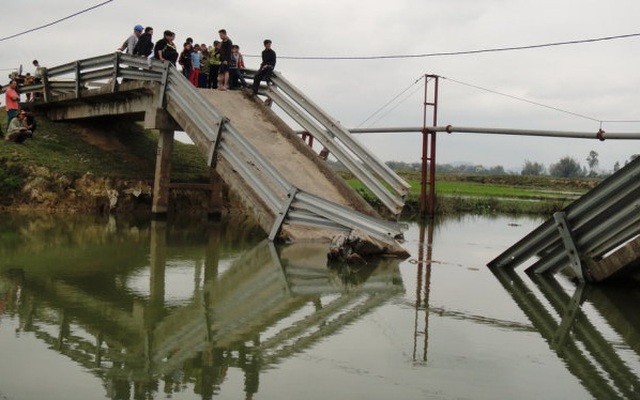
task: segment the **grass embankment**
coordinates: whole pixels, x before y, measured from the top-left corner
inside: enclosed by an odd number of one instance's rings
[[[453,174],[441,174],[436,176],[436,213],[443,214],[461,212],[484,213],[491,213],[495,212],[519,214],[550,214],[565,207],[581,195],[597,184],[597,180],[585,179],[568,179],[543,176],[522,176],[516,175],[494,176],[461,175]],[[421,180],[419,172],[413,171],[397,171],[401,176],[410,183],[411,187],[406,203],[407,214],[413,214],[420,210],[420,194]],[[357,180],[347,173],[341,173],[355,189],[371,202],[378,205],[377,199]]]
[[[145,131],[141,125],[124,121],[120,122],[114,119],[105,119],[79,124],[49,122],[43,118],[38,118],[38,127],[33,139],[29,139],[22,144],[17,144],[0,139],[0,195],[5,195],[20,188],[27,177],[29,167],[44,167],[52,173],[74,179],[89,173],[94,175],[115,178],[143,180],[153,181],[158,136],[156,131]],[[203,159],[197,152],[194,146],[175,142],[172,163],[172,180],[184,182],[208,182],[208,170]],[[0,109],[0,122],[3,132],[6,132],[6,113]]]

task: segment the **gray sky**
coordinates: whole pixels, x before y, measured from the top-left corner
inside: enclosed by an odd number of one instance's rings
[[[421,76],[434,73],[448,79],[441,80],[438,125],[598,132],[602,120],[640,120],[640,54],[637,50],[640,37],[536,49],[454,56],[365,60],[292,60],[284,57],[336,57],[423,54],[534,45],[638,33],[639,0],[536,0],[373,0],[365,1],[349,0],[245,0],[238,2],[203,0],[142,0],[134,1],[116,0],[53,26],[0,42],[0,66],[6,83],[8,70],[22,64],[28,72],[35,57],[46,67],[112,52],[126,39],[135,24],[155,27],[154,41],[160,39],[163,29],[176,31],[179,45],[188,37],[210,44],[217,36],[218,29],[226,28],[233,42],[240,45],[248,67],[257,67],[260,59],[247,56],[260,54],[263,38],[270,38],[279,57],[277,70],[348,128],[356,127],[404,90],[404,94],[361,127],[379,126],[422,126],[423,92]],[[526,159],[548,165],[568,155],[585,165],[590,149],[599,152],[600,169],[611,169],[617,160],[622,164],[633,154],[640,153],[640,141],[607,141],[462,134],[438,134],[438,163],[467,161],[488,166],[502,165],[506,168],[520,168]],[[0,15],[0,37],[10,36],[60,19],[104,1],[22,0],[19,7],[6,8]],[[422,153],[419,134],[379,134],[359,137],[380,159],[419,162]],[[640,132],[640,123],[604,123],[601,128],[609,132]],[[589,117],[583,118],[492,93],[501,93]]]

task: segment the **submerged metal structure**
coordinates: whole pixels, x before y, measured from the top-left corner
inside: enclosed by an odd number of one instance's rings
[[[640,157],[638,157],[582,197],[554,215],[543,224],[523,238],[489,263],[490,268],[513,268],[526,264],[529,271],[537,273],[555,273],[569,267],[581,281],[598,281],[606,278],[622,269],[640,264],[640,252],[624,252],[628,246],[635,246],[640,232]]]

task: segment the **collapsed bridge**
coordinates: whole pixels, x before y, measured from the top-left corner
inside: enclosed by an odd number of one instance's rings
[[[127,116],[144,122],[145,129],[156,129],[160,132],[157,156],[152,210],[154,214],[167,213],[173,140],[176,129],[186,132],[208,164],[239,197],[245,207],[268,234],[270,240],[303,241],[328,241],[338,233],[355,231],[371,239],[387,253],[406,256],[406,252],[396,240],[405,229],[404,225],[382,219],[368,203],[329,168],[328,164],[300,139],[292,128],[271,109],[270,104],[275,104],[318,141],[378,198],[391,217],[397,217],[402,210],[409,185],[351,136],[349,132],[277,72],[273,74],[268,85],[261,87],[259,95],[266,97],[265,101],[244,91],[215,91],[194,88],[172,64],[115,53],[69,63],[47,69],[40,83],[26,87],[22,90],[43,93],[32,105],[53,121],[67,121],[108,116]]]

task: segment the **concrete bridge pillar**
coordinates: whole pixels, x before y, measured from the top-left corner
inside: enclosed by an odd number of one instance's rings
[[[168,209],[170,187],[171,155],[173,150],[174,130],[162,129],[159,132],[159,138],[157,152],[153,192],[152,213],[156,216],[166,216]]]
[[[209,182],[211,189],[210,194],[208,214],[210,218],[214,219],[218,219],[221,217],[224,205],[224,198],[223,193],[224,189],[224,185],[223,181],[221,177],[213,167],[210,167],[210,173]]]

